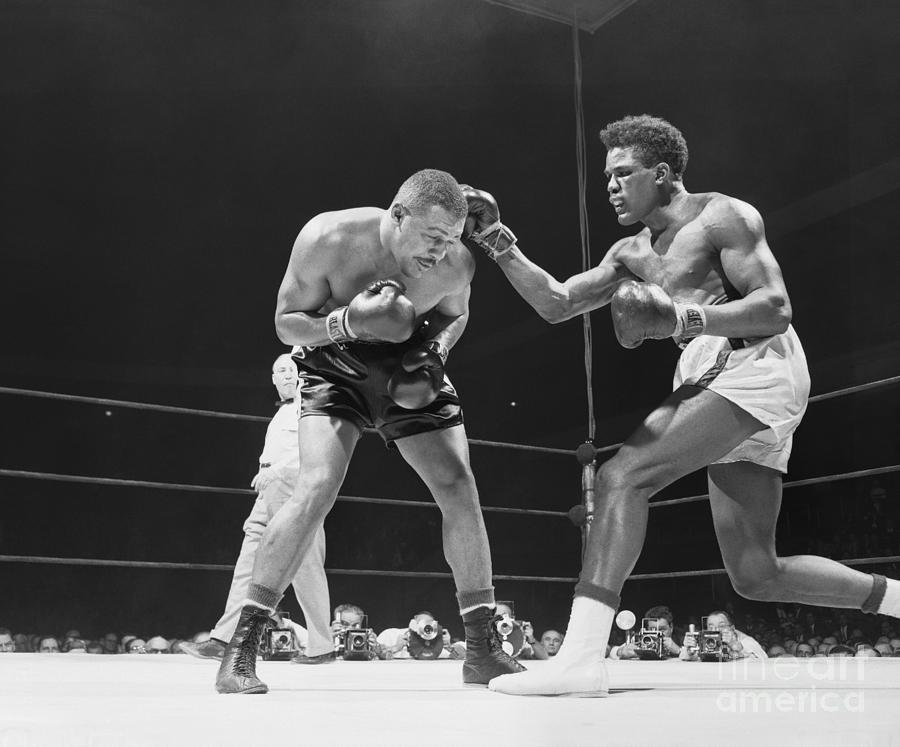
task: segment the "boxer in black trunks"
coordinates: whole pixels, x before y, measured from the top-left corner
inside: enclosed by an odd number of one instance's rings
[[[491,626],[494,608],[490,551],[469,457],[462,412],[455,392],[443,373],[444,361],[466,326],[474,259],[460,241],[468,206],[457,181],[448,173],[430,169],[415,173],[400,188],[389,209],[357,208],[320,214],[308,222],[298,236],[277,299],[276,328],[281,341],[292,346],[304,382],[299,432],[300,472],[293,498],[273,518],[262,537],[246,602],[219,671],[215,688],[222,693],[262,693],[268,690],[255,673],[256,650],[265,623],[294,574],[336,498],[363,427],[374,426],[389,445],[394,445],[427,485],[442,512],[445,555],[453,573],[468,643],[462,676],[465,684],[485,685],[492,677],[524,669],[501,649]]]

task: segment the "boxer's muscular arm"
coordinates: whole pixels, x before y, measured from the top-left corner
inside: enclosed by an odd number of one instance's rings
[[[432,329],[429,334],[429,340],[436,340],[449,352],[463,334],[469,318],[469,302],[471,287],[467,284],[461,291],[444,297],[436,306],[431,319]]]
[[[791,320],[791,306],[780,268],[767,243],[762,219],[757,210],[747,203],[729,198],[714,207],[707,224],[708,235],[719,250],[722,267],[727,278],[742,296],[740,300],[721,305],[704,307],[706,318],[705,334],[727,337],[751,338],[771,336],[785,332]]]
[[[294,244],[290,260],[278,293],[275,324],[278,337],[284,344],[311,346],[325,345],[331,342],[326,332],[325,316],[316,312],[331,298],[331,290],[327,278],[336,254],[323,236],[318,218],[313,218],[301,231]]]
[[[561,282],[530,260],[516,247],[497,257],[497,263],[518,293],[533,307],[542,318],[551,323],[559,323],[608,304],[619,283],[628,278],[633,277],[618,258],[618,251],[632,239],[623,239],[613,245],[599,265]]]

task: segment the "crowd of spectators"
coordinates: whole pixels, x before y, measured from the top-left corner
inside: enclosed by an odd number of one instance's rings
[[[697,658],[691,646],[694,635],[702,630],[715,630],[721,633],[731,652],[731,658],[818,657],[900,657],[900,621],[888,617],[868,615],[853,611],[806,607],[799,605],[770,605],[768,615],[738,614],[729,603],[724,609],[712,609],[702,615],[677,619],[669,606],[659,605],[646,610],[629,630],[614,628],[608,654],[613,659],[639,659],[636,650],[642,624],[649,624],[663,636],[662,657],[689,661]],[[406,623],[376,631],[370,628],[363,609],[346,603],[336,609],[333,627],[337,652],[343,630],[361,628],[367,630],[372,658],[464,658],[464,642],[454,636],[428,611],[413,612]],[[0,626],[0,653],[143,654],[181,654],[182,639],[108,632],[96,638],[85,638],[77,628],[60,635],[15,632]],[[556,655],[564,639],[564,632],[546,628],[538,637],[531,621],[516,620],[513,605],[499,602],[495,627],[506,645],[507,639],[514,647],[518,658],[545,659]],[[435,655],[419,656],[415,638],[432,629],[441,637]],[[301,657],[305,630],[293,623],[297,631]],[[198,632],[191,640],[198,643],[209,638],[209,632]]]
[[[0,653],[63,653],[86,654],[163,654],[182,653],[180,649],[181,639],[167,639],[159,635],[143,637],[131,634],[121,635],[115,632],[108,632],[97,638],[85,638],[78,629],[70,629],[64,635],[29,633],[14,633],[8,628],[0,627]],[[200,638],[209,634],[197,633]]]

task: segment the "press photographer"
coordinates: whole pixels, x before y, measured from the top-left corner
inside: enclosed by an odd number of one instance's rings
[[[350,604],[341,604],[334,610],[334,620],[331,627],[335,646],[335,655],[346,660],[372,660],[379,656],[380,646],[373,630],[368,627],[366,615],[362,609],[356,605]]]
[[[429,611],[422,611],[413,616],[406,628],[387,628],[378,635],[377,640],[380,647],[379,658],[387,659],[398,658],[409,658],[423,660],[442,658],[450,658],[450,651],[445,648],[444,629]]]
[[[501,644],[508,654],[518,659],[548,659],[548,654],[542,643],[536,639],[531,621],[521,621],[516,619],[514,601],[498,601],[496,607],[495,629],[501,641]]]
[[[701,630],[696,633],[696,646],[688,646],[687,635],[685,637],[685,645],[680,659],[690,661],[728,661],[747,658],[764,660],[768,658],[761,645],[752,637],[736,629],[727,613],[719,609],[710,613],[701,623]]]
[[[609,658],[616,659],[666,659],[678,657],[682,649],[681,645],[675,640],[676,636],[680,638],[675,631],[673,616],[670,609],[665,606],[656,606],[647,610],[641,621],[641,627],[626,643],[610,648]]]

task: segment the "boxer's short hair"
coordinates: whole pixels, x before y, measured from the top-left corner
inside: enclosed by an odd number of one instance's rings
[[[394,199],[394,204],[399,203],[411,210],[424,210],[436,205],[442,208],[459,220],[465,218],[468,212],[467,203],[458,183],[452,175],[444,171],[433,169],[424,169],[413,174],[402,184]]]
[[[600,133],[600,138],[607,150],[618,147],[623,148],[632,147],[643,166],[650,168],[661,162],[667,163],[672,169],[676,177],[680,179],[686,169],[689,154],[686,141],[682,133],[667,120],[647,114],[641,115],[630,115],[606,125]]]

